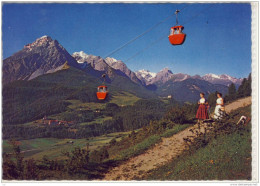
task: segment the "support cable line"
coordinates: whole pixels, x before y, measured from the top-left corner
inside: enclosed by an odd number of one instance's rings
[[[143,52],[151,47],[156,44],[167,36],[169,34],[165,35],[164,35],[159,38],[153,42],[152,41],[149,45],[138,52],[136,53],[125,61],[124,60],[125,63],[129,61],[137,56]]]
[[[186,23],[192,22],[190,21],[194,19],[204,12],[211,8],[216,4],[214,3],[213,3],[206,8],[201,11],[197,14],[193,16],[187,21],[183,23],[183,25],[188,24]]]

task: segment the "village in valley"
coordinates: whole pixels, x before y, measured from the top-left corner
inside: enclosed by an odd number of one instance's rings
[[[49,126],[64,126],[68,127],[77,124],[73,121],[66,121],[54,119],[49,118],[46,116],[45,115],[42,119],[34,121],[34,124]]]

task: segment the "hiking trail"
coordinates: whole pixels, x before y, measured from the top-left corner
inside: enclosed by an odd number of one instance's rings
[[[144,152],[144,153],[137,156],[131,158],[120,165],[109,170],[104,176],[103,180],[134,180],[141,177],[146,174],[151,170],[165,164],[169,161],[181,154],[187,147],[185,141],[182,139],[185,138],[195,136],[190,130],[191,129],[194,131],[199,130],[197,123],[196,125],[189,127],[170,137],[166,138],[162,138],[162,141]],[[228,113],[240,107],[244,107],[251,104],[251,97],[247,97],[235,101],[225,106],[225,111]],[[201,128],[200,132],[204,132],[205,126],[204,124]]]

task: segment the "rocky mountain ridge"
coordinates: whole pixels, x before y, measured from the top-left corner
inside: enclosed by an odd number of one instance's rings
[[[18,80],[29,80],[37,77],[44,74],[48,73],[52,73],[62,69],[65,63],[71,66],[78,68],[78,63],[66,50],[57,40],[53,40],[50,36],[43,36],[32,43],[25,45],[24,48],[11,56],[3,60],[3,65],[2,69],[3,75],[3,81],[2,79],[3,85],[13,81]]]
[[[102,62],[104,62],[109,66],[117,70],[119,70],[123,73],[133,81],[137,83],[141,82],[144,85],[158,84],[163,84],[170,80],[171,82],[183,81],[189,78],[195,79],[199,79],[207,81],[213,84],[220,84],[228,86],[232,83],[239,85],[241,84],[243,79],[241,78],[237,79],[239,78],[232,77],[226,74],[218,75],[211,73],[203,75],[205,76],[196,75],[192,76],[187,74],[182,73],[178,73],[174,74],[170,69],[166,67],[157,73],[151,72],[148,70],[143,69],[135,72],[131,71],[126,65],[123,61],[115,59],[115,58],[108,57]],[[100,59],[102,58],[99,56],[89,55],[82,51],[78,52],[74,52],[72,56],[79,62],[77,63],[83,63],[85,62],[89,64],[96,70],[101,70],[97,65],[97,67],[90,62],[94,59],[101,64]]]

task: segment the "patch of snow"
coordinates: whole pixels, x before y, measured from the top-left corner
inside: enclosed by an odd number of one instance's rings
[[[83,58],[87,58],[89,55],[82,51],[78,52],[74,52],[73,55],[79,56]]]
[[[142,76],[140,77],[147,78],[145,77],[150,76],[150,78],[152,78],[156,77],[157,73],[151,72],[147,70],[143,69],[136,72],[138,73]]]
[[[47,38],[49,36],[45,35],[39,38],[40,39]]]
[[[217,75],[212,73],[208,73],[210,74],[206,74],[205,77],[209,77],[219,79],[221,79],[220,76]]]
[[[220,76],[222,77],[220,78],[223,78],[233,81],[235,81],[233,80],[237,78],[234,78],[228,75],[224,74]]]
[[[118,60],[114,58],[110,57],[106,57],[108,58],[105,58],[105,61],[113,62],[117,62]]]
[[[186,74],[185,75],[183,78],[183,79],[180,80],[183,81],[187,79],[188,79],[189,76]]]
[[[75,59],[76,57],[77,62],[80,63],[84,63],[86,60],[90,55],[87,54],[82,51],[78,52],[74,52],[72,55]]]

